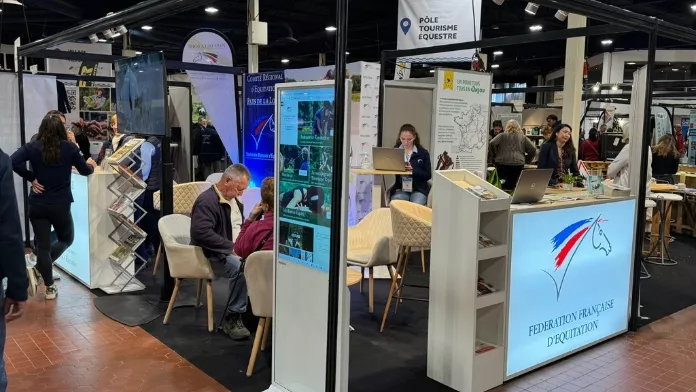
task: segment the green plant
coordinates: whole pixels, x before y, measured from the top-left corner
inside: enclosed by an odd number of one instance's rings
[[[580,181],[581,177],[573,175],[570,171],[569,171],[565,173],[562,179],[564,184],[573,184],[579,181]]]

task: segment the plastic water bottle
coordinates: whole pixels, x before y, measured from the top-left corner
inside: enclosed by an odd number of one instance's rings
[[[362,154],[361,169],[367,170],[371,168],[372,165],[369,159],[368,153],[367,152],[363,152]]]

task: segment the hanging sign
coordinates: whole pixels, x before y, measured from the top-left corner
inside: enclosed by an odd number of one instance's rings
[[[397,50],[411,49],[429,47],[473,41],[477,39],[481,16],[481,0],[466,1],[454,0],[400,0],[398,13],[397,44]],[[426,62],[466,62],[471,61],[475,54],[475,49],[406,57],[400,61],[419,63]]]
[[[237,114],[236,75],[187,70],[186,71],[197,94],[200,98],[224,145],[228,154],[233,162],[239,162],[239,128]],[[196,30],[189,36],[184,45],[182,56],[182,62],[233,67],[234,63],[234,57],[231,45],[225,36],[221,33],[211,29]]]

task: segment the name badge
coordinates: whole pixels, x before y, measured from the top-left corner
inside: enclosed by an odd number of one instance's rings
[[[413,180],[411,176],[403,176],[402,179],[402,190],[406,192],[412,192],[413,190]]]

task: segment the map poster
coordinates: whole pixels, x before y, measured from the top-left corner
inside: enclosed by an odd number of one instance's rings
[[[487,73],[439,69],[437,76],[435,129],[432,146],[435,170],[466,169],[484,178],[486,172],[491,100],[491,75]]]

